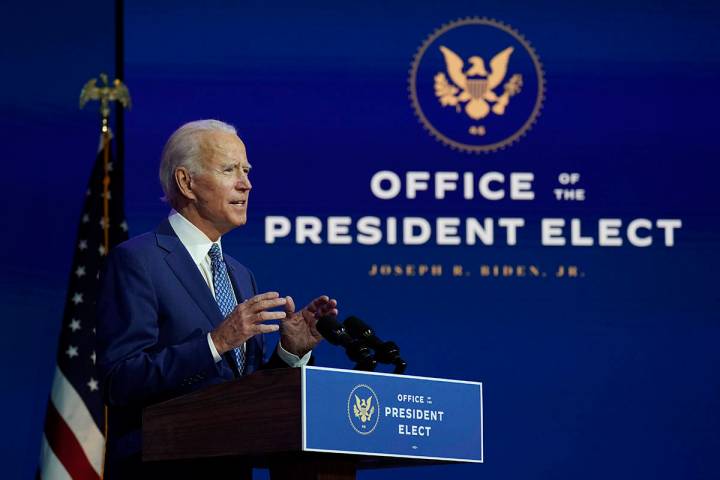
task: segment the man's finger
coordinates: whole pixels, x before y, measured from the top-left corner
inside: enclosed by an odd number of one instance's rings
[[[287,296],[285,297],[286,303],[284,309],[285,311],[289,313],[293,313],[295,310],[295,306],[294,301],[291,296]]]
[[[279,293],[274,291],[272,292],[268,292],[256,295],[250,299],[249,299],[247,303],[251,305],[260,302],[260,301],[274,299],[279,297]]]
[[[328,301],[319,306],[317,310],[317,314],[321,316],[329,314],[332,310],[336,310],[337,305],[337,301],[334,299],[329,299]]]
[[[270,320],[283,320],[286,316],[286,312],[271,312],[264,311],[257,313],[254,317],[254,323],[259,323],[264,322]]]
[[[274,332],[279,330],[279,325],[275,324],[258,324],[257,323],[256,328],[257,333],[269,333]]]
[[[329,301],[329,297],[325,295],[316,298],[305,307],[305,309],[310,311],[314,314],[321,306],[325,304]]]
[[[263,300],[250,305],[248,305],[249,310],[254,313],[274,308],[285,305],[287,299],[283,298],[274,298],[276,299]]]
[[[325,311],[329,310],[334,309],[337,307],[337,301],[333,299],[332,299],[319,306],[318,310],[321,311]]]

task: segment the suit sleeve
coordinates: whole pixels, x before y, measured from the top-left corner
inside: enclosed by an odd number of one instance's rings
[[[165,398],[180,390],[191,381],[220,373],[208,347],[206,333],[201,331],[177,344],[158,348],[158,340],[160,316],[158,310],[158,301],[147,266],[139,255],[134,254],[131,249],[119,247],[113,250],[109,257],[101,282],[98,303],[98,327],[97,331],[99,368],[104,383],[105,401],[112,406],[120,406],[132,404],[145,404]]]

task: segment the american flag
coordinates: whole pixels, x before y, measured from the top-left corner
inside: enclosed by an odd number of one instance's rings
[[[95,341],[95,305],[101,264],[111,247],[127,239],[128,226],[125,220],[123,194],[123,167],[111,161],[111,136],[109,132],[102,135],[100,149],[92,171],[77,232],[74,256],[69,282],[57,354],[57,361],[51,393],[47,408],[38,477],[44,479],[102,479],[105,444],[105,412],[96,364]]]

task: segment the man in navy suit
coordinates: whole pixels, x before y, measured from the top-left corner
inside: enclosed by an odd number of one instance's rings
[[[170,137],[162,154],[160,178],[166,199],[174,209],[156,230],[134,238],[116,247],[110,254],[102,277],[98,308],[98,362],[102,376],[105,400],[109,408],[105,479],[124,478],[149,472],[140,462],[141,442],[140,430],[142,407],[250,373],[260,368],[293,367],[307,364],[312,350],[322,338],[315,327],[318,317],[337,314],[337,302],[325,296],[318,297],[302,310],[296,311],[292,297],[282,297],[276,292],[258,293],[254,277],[248,269],[222,251],[221,236],[246,223],[248,199],[252,186],[249,179],[250,166],[244,145],[232,126],[211,119],[185,124]],[[280,341],[267,362],[263,359],[267,346],[263,335],[280,329]],[[280,326],[266,322],[279,319]]]

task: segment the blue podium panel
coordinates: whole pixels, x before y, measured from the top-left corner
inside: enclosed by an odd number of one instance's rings
[[[482,463],[483,459],[483,434],[482,383],[314,367],[304,367],[302,372],[303,450],[400,457]]]

